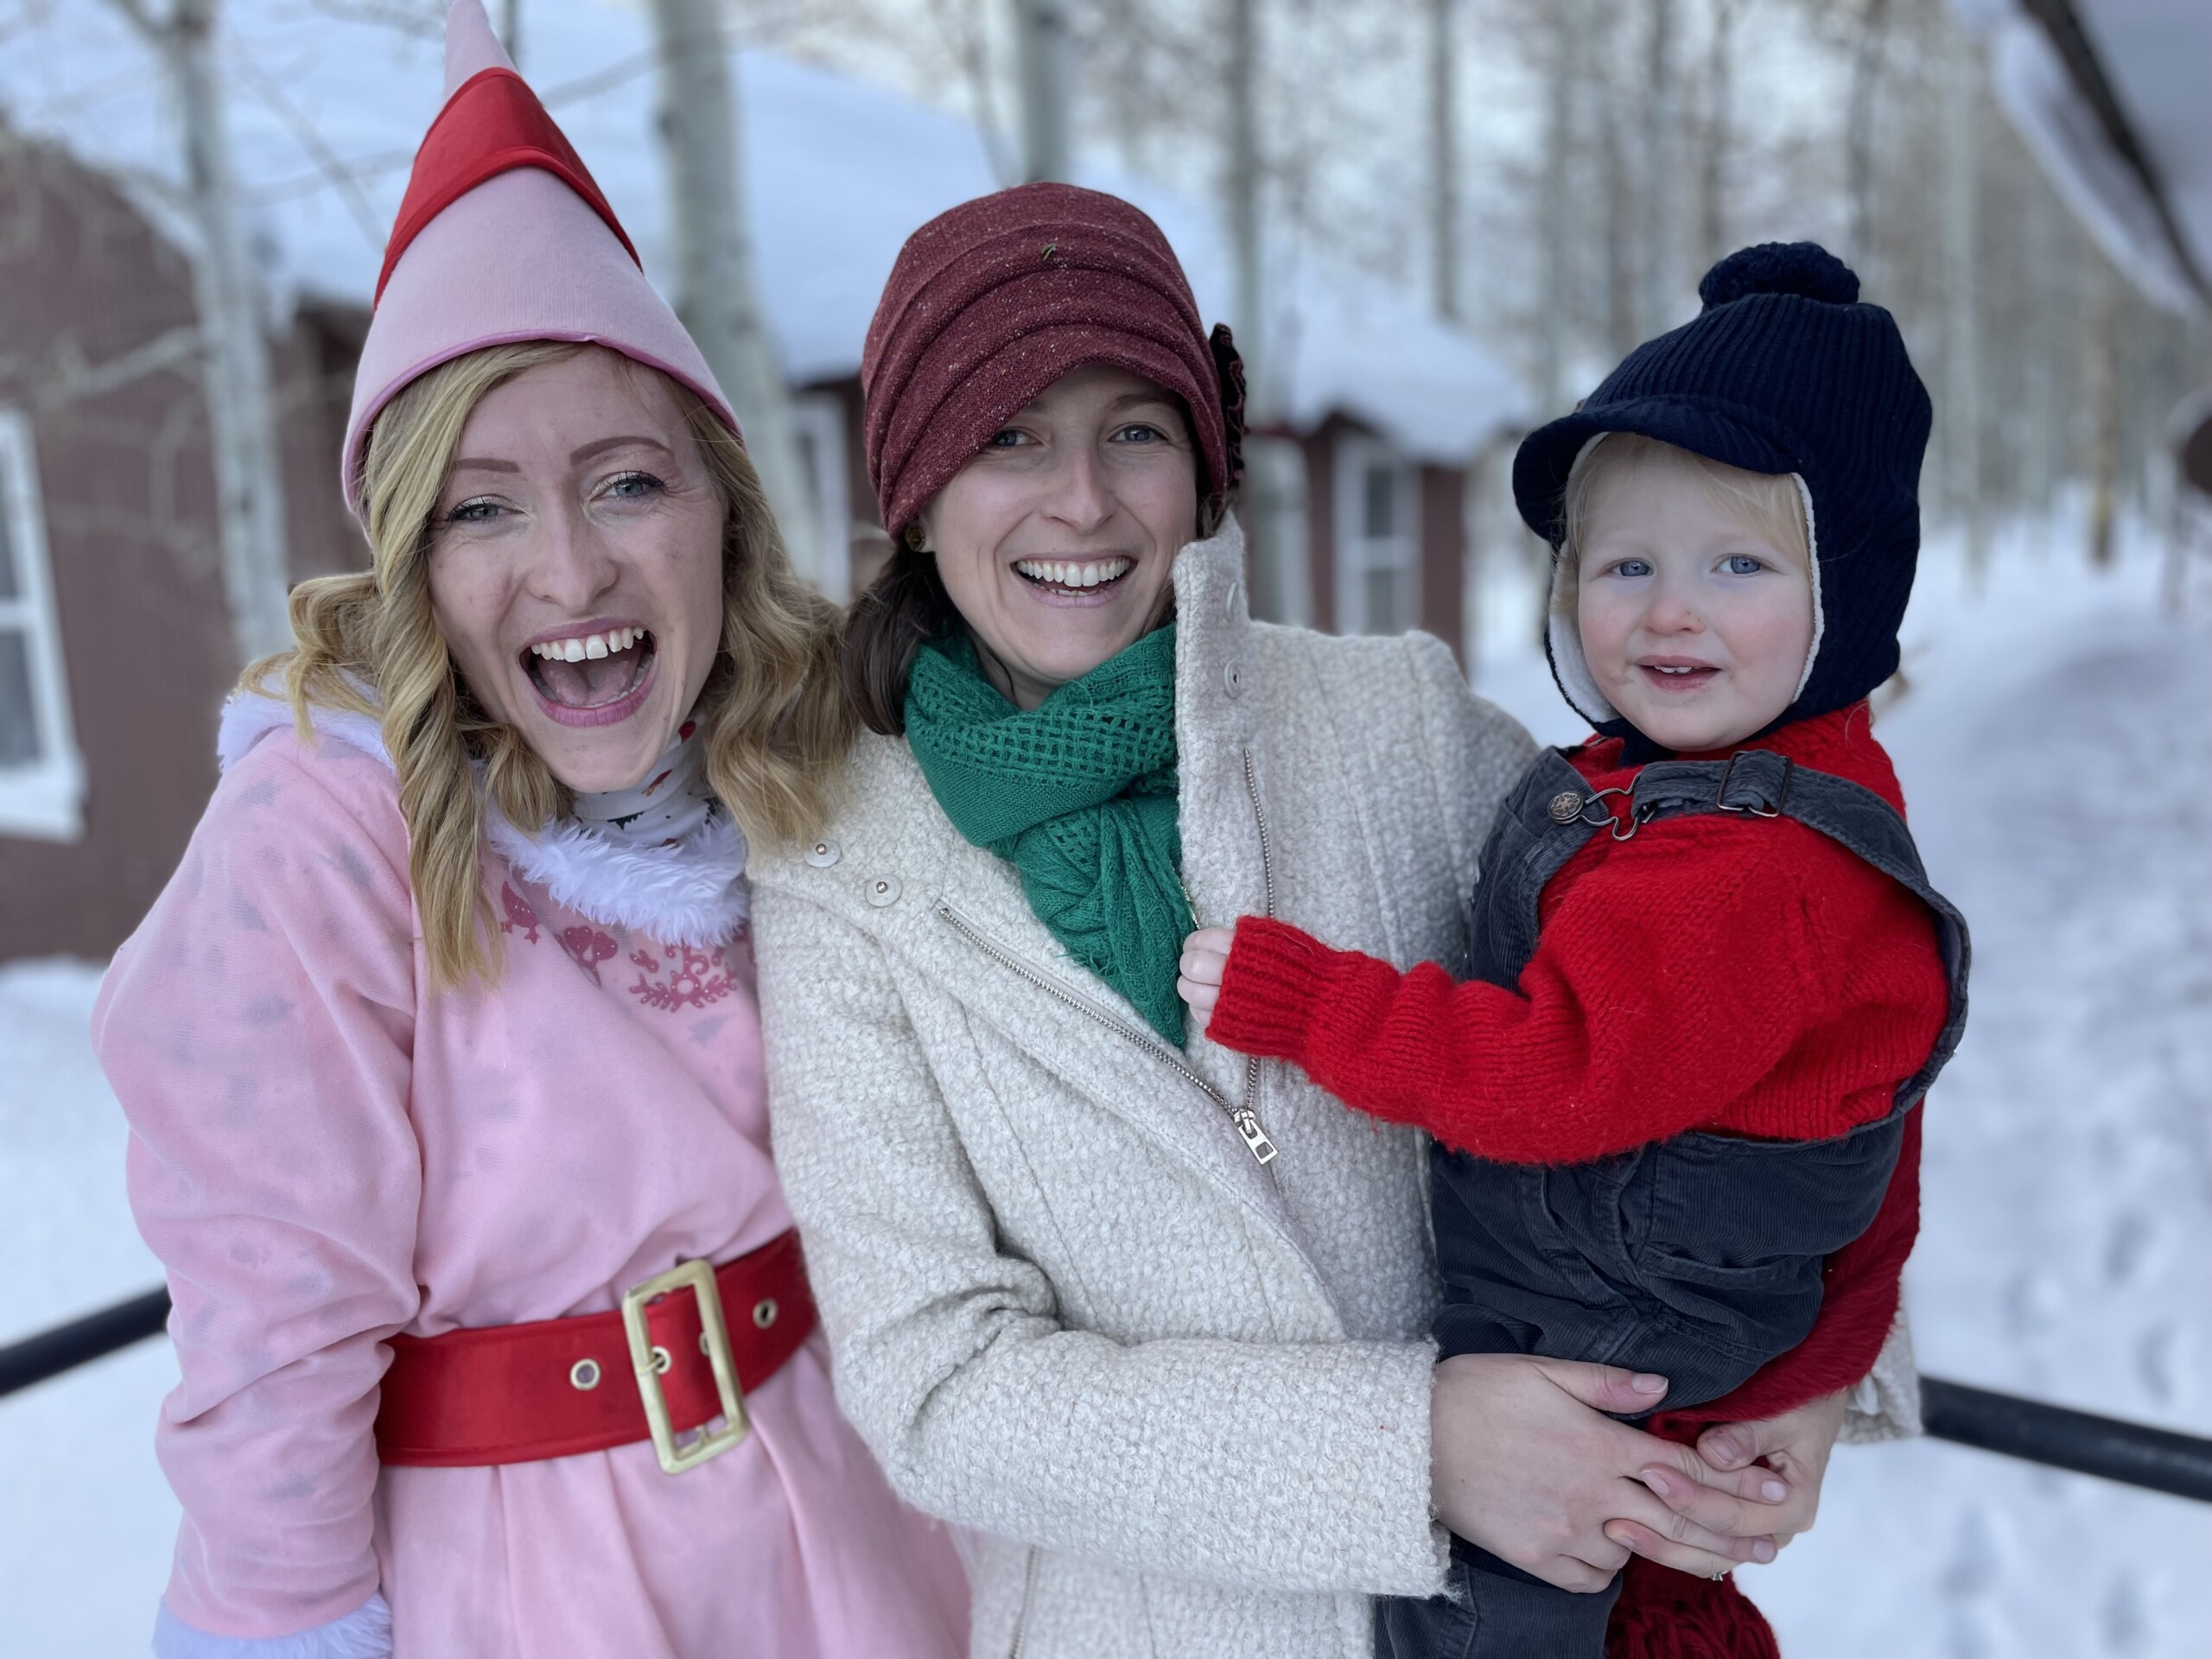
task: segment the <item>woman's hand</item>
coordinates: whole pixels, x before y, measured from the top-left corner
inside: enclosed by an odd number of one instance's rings
[[[1217,1002],[1233,937],[1230,928],[1210,927],[1197,930],[1186,938],[1179,965],[1178,992],[1191,1011],[1196,1029],[1204,1031]]]
[[[1781,1431],[1774,1448],[1801,1460],[1811,1455],[1812,1438],[1785,1418],[1766,1425],[1733,1426],[1734,1449],[1749,1453],[1734,1471],[1715,1470],[1689,1447],[1666,1442],[1600,1414],[1648,1410],[1665,1391],[1665,1380],[1599,1365],[1517,1355],[1465,1355],[1446,1359],[1436,1367],[1432,1395],[1432,1499],[1438,1518],[1456,1534],[1556,1586],[1585,1592],[1601,1589],[1633,1552],[1706,1577],[1749,1560],[1770,1561],[1792,1487],[1748,1450],[1770,1432]]]
[[[1644,1476],[1680,1519],[1725,1535],[1752,1531],[1770,1535],[1778,1548],[1813,1526],[1827,1464],[1843,1423],[1847,1394],[1839,1391],[1767,1421],[1714,1426],[1700,1437],[1696,1449],[1706,1467],[1724,1476],[1764,1475],[1783,1489],[1778,1503],[1746,1503],[1726,1490],[1670,1476],[1662,1470]],[[1619,1519],[1606,1526],[1607,1535],[1636,1552],[1666,1565],[1679,1566],[1690,1558],[1681,1546],[1630,1519]]]

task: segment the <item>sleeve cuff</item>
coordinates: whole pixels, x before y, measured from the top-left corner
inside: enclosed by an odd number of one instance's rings
[[[1305,1052],[1315,1013],[1324,996],[1331,950],[1299,929],[1267,918],[1248,915],[1238,921],[1224,970],[1221,995],[1205,1033],[1215,1043],[1243,1053],[1299,1061]]]
[[[275,1637],[240,1637],[219,1636],[197,1630],[176,1617],[164,1599],[158,1610],[152,1645],[153,1659],[390,1659],[392,1650],[391,1612],[380,1592],[372,1592],[368,1600],[349,1613],[303,1631]]]
[[[1885,1344],[1868,1376],[1852,1389],[1840,1439],[1844,1443],[1872,1443],[1911,1437],[1923,1433],[1918,1380],[1909,1328],[1901,1306]]]

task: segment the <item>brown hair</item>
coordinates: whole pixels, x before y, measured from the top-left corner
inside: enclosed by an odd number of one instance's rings
[[[1557,554],[1550,608],[1554,614],[1573,615],[1579,602],[1580,558],[1599,485],[1606,478],[1654,465],[1686,467],[1698,478],[1714,505],[1743,519],[1809,575],[1812,552],[1802,491],[1794,474],[1765,474],[1735,467],[1671,444],[1630,432],[1606,433],[1586,445],[1573,464],[1565,486],[1562,512],[1564,531]]]
[[[515,728],[492,719],[464,683],[434,619],[427,579],[433,510],[467,417],[485,394],[529,369],[593,347],[533,340],[486,347],[434,367],[410,384],[379,413],[369,437],[362,483],[372,569],[302,582],[289,601],[296,647],[249,666],[240,689],[261,694],[266,678],[280,673],[302,740],[311,737],[311,704],[375,717],[398,776],[400,807],[410,832],[410,874],[433,982],[448,987],[498,976],[501,941],[480,873],[486,795],[512,823],[533,829],[569,807],[570,796]],[[696,394],[671,378],[669,385],[727,510],[722,547],[724,609],[720,650],[702,690],[709,779],[749,837],[769,846],[814,834],[826,813],[829,785],[851,739],[852,715],[836,690],[834,607],[795,575],[756,474],[740,442]]]

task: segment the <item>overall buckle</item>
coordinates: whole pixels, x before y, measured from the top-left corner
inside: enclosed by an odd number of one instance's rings
[[[1713,807],[1719,811],[1745,814],[1761,818],[1776,818],[1783,815],[1795,769],[1794,760],[1787,755],[1775,756],[1781,763],[1779,784],[1770,808],[1752,804],[1732,804],[1727,798],[1738,763],[1749,754],[1771,754],[1770,751],[1738,750],[1728,756],[1716,789]]]
[[[621,1312],[635,1376],[656,1453],[664,1471],[672,1475],[690,1471],[741,1442],[750,1431],[713,1266],[695,1259],[640,1283],[624,1294]],[[646,1306],[662,1297],[687,1289],[694,1292],[700,1308],[702,1328],[701,1344],[711,1365],[725,1423],[721,1430],[696,1429],[681,1444],[673,1427],[661,1378],[673,1363],[668,1351],[654,1344],[647,1324]]]

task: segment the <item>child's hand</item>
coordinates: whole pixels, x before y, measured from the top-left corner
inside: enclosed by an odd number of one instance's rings
[[[1204,1031],[1217,1002],[1233,935],[1230,928],[1212,927],[1198,929],[1187,938],[1179,960],[1179,994],[1190,1009],[1198,1030]]]

